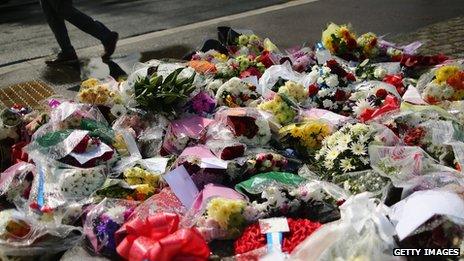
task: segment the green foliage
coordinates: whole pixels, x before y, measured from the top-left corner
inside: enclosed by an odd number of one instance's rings
[[[135,90],[136,100],[138,102],[139,106],[146,110],[167,115],[176,115],[176,108],[187,100],[190,94],[196,89],[193,85],[195,74],[194,72],[191,77],[184,79],[179,79],[178,76],[184,68],[179,68],[173,72],[164,79],[156,74],[138,79],[134,86]]]

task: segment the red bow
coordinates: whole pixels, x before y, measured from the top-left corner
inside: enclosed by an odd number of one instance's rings
[[[398,109],[400,105],[399,102],[398,98],[390,94],[386,96],[386,97],[383,104],[380,108],[376,109],[367,109],[361,113],[360,118],[361,122],[365,122],[385,113],[391,111]]]
[[[168,213],[157,213],[145,219],[137,217],[124,224],[116,233],[116,239],[124,238],[122,241],[118,240],[117,252],[124,258],[131,261],[147,260],[154,261],[168,261],[172,260],[199,261],[207,260],[210,253],[207,243],[198,231],[192,228],[185,228],[179,229],[179,215]]]

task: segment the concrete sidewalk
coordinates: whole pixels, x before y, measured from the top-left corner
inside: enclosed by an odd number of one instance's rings
[[[462,27],[464,18],[458,16],[464,13],[464,6],[461,0],[450,0],[445,6],[437,1],[425,3],[420,0],[393,0],[389,1],[371,0],[326,0],[322,1],[306,0],[298,0],[282,4],[174,28],[121,40],[112,63],[106,65],[97,57],[102,50],[100,46],[77,50],[83,61],[79,67],[46,68],[43,64],[43,58],[0,68],[0,88],[23,81],[39,79],[54,87],[57,93],[67,96],[74,96],[80,82],[90,76],[103,77],[112,73],[130,73],[136,63],[158,58],[179,58],[189,51],[200,47],[206,38],[215,38],[217,25],[227,25],[235,28],[250,29],[262,36],[271,38],[279,47],[284,48],[306,43],[311,44],[320,40],[321,32],[329,21],[340,23],[350,22],[358,33],[371,31],[380,35],[385,34],[387,39],[405,42],[415,40],[431,40],[424,51],[428,53],[441,51],[456,57],[464,57],[463,45],[464,35]]]

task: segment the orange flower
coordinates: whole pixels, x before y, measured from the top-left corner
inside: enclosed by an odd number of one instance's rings
[[[459,71],[454,74],[447,79],[447,84],[458,90],[464,90],[464,71]]]

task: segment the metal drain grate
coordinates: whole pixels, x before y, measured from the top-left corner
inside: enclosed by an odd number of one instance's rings
[[[44,83],[40,81],[35,80],[12,85],[8,87],[0,89],[0,102],[6,107],[11,107],[15,104],[18,104],[32,108],[36,108],[41,105],[41,101],[51,96],[55,95],[55,93],[51,87]]]

